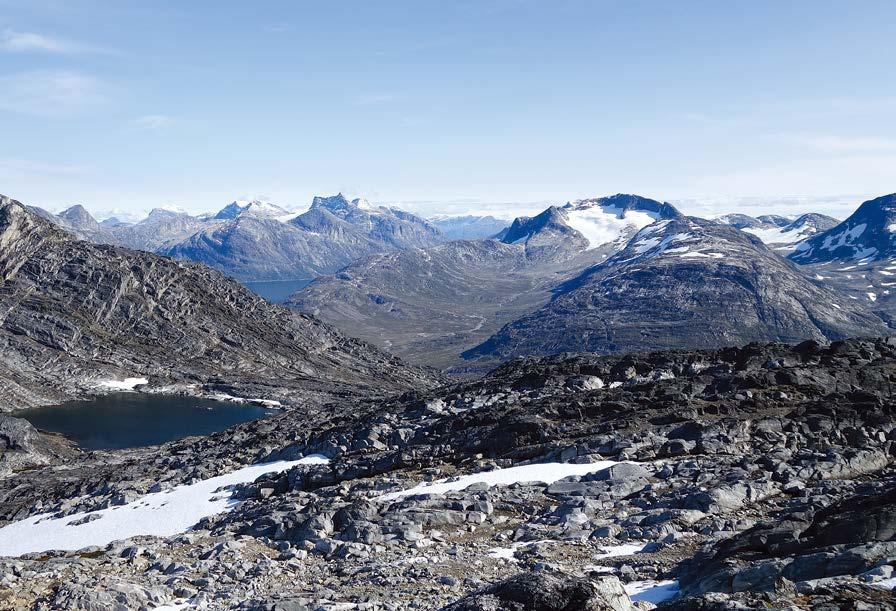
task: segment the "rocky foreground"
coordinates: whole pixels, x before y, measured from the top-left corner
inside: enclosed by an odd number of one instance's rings
[[[242,502],[170,538],[139,537],[69,552],[40,551],[0,561],[0,608],[43,609],[233,608],[242,609],[427,609],[474,610],[673,609],[891,609],[895,604],[893,570],[896,560],[896,470],[893,465],[896,339],[744,347],[714,351],[666,352],[618,357],[572,355],[514,360],[482,380],[375,401],[349,398],[312,410],[295,410],[202,439],[186,440],[151,449],[79,455],[62,463],[14,473],[0,481],[0,519],[9,524],[48,512],[47,530],[68,516],[73,533],[118,512],[136,512],[147,495],[192,484],[247,465],[318,455],[327,456],[219,492]],[[0,548],[8,539],[7,528],[0,528]]]

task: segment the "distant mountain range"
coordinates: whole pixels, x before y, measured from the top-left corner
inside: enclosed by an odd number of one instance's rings
[[[314,198],[308,211],[299,214],[263,200],[237,200],[214,214],[192,216],[175,210],[155,209],[140,223],[97,222],[79,205],[57,215],[33,210],[82,239],[145,250],[206,264],[242,281],[315,280],[288,300],[290,308],[315,314],[352,334],[419,362],[457,371],[481,370],[501,360],[524,354],[585,349],[606,352],[743,343],[756,340],[794,341],[880,333],[896,315],[896,299],[889,296],[895,270],[891,240],[896,221],[894,195],[866,202],[844,222],[814,212],[796,216],[729,214],[712,221],[683,216],[673,205],[630,194],[572,201],[508,223],[488,216],[442,217],[430,221],[401,210],[337,196]],[[694,234],[693,240],[663,250],[657,256],[642,256],[635,241],[659,227]]]
[[[792,251],[796,244],[813,236],[836,226],[840,221],[832,217],[815,213],[806,213],[794,219],[776,215],[768,215],[753,217],[741,214],[726,215],[717,219],[721,223],[730,225],[759,237],[763,242],[778,250]]]
[[[509,357],[572,350],[607,352],[735,344],[761,340],[792,341],[874,334],[886,331],[888,317],[809,269],[788,262],[784,256],[798,244],[839,224],[834,218],[812,213],[798,217],[729,215],[715,222],[683,216],[673,206],[629,194],[552,206],[534,217],[520,217],[493,239],[459,242],[363,259],[330,276],[319,278],[292,297],[288,306],[314,314],[401,355],[458,372],[479,371]]]
[[[620,249],[639,229],[658,220],[681,217],[673,206],[638,196],[620,195],[573,202],[563,206],[552,206],[534,217],[520,217],[493,239],[455,241],[433,247],[378,254],[353,263],[336,274],[319,278],[295,295],[286,305],[308,312],[405,357],[441,367],[470,368],[459,361],[458,355],[498,331],[503,325],[548,303],[557,284],[606,259]]]
[[[333,272],[366,255],[387,250],[431,246],[446,240],[436,227],[420,217],[398,209],[371,205],[362,199],[350,200],[340,194],[330,197],[315,197],[309,210],[301,214],[291,212],[275,204],[257,200],[236,200],[216,213],[197,216],[162,208],[153,209],[145,220],[132,224],[116,221],[99,223],[79,204],[57,215],[38,210],[38,213],[79,237],[93,242],[128,247],[206,264],[242,281],[288,280],[307,279]]]

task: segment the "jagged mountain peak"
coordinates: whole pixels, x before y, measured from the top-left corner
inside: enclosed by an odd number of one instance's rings
[[[218,212],[213,218],[217,220],[229,220],[237,218],[244,215],[248,215],[264,217],[277,217],[290,215],[289,211],[269,201],[257,199],[250,200],[236,200],[229,204]]]
[[[80,204],[76,204],[57,214],[57,216],[69,222],[78,224],[85,223],[96,224],[97,222],[95,218]]]
[[[312,201],[311,209],[323,208],[335,214],[345,213],[353,211],[361,207],[354,202],[361,202],[360,198],[350,202],[341,192],[333,196],[315,196]]]
[[[185,217],[192,218],[186,211],[174,206],[162,206],[151,209],[146,218],[141,221],[137,224],[150,223],[168,220],[175,218],[183,218]]]
[[[801,263],[816,263],[840,260],[848,261],[873,260],[888,258],[896,254],[896,193],[864,202],[854,213],[841,223],[798,244],[790,257],[795,261]]]
[[[509,244],[532,241],[537,238],[550,240],[554,236],[560,235],[563,239],[572,235],[571,227],[567,224],[565,215],[555,206],[551,206],[534,217],[517,217],[512,223],[500,236],[500,241]]]
[[[595,208],[601,208],[606,212],[611,213],[615,212],[619,218],[625,218],[627,211],[638,211],[654,213],[660,218],[671,218],[680,215],[680,211],[670,204],[636,195],[619,193],[615,195],[603,197],[583,199],[571,201],[564,205],[562,209],[568,211],[583,210]]]

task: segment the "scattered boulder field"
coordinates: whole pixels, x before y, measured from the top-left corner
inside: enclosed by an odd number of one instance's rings
[[[44,550],[0,560],[0,606],[55,609],[156,607],[266,609],[513,609],[891,609],[895,603],[892,574],[896,558],[896,472],[894,468],[896,339],[880,338],[691,351],[665,351],[617,356],[570,354],[512,360],[480,380],[412,391],[391,398],[338,400],[313,411],[295,409],[203,438],[174,442],[155,448],[85,454],[0,478],[0,555],[9,528],[40,513],[58,527],[77,529],[85,516],[137,510],[165,490],[177,490],[247,466],[321,456],[218,491],[232,500],[226,511],[203,519],[189,531],[162,537],[138,535],[73,551]]]

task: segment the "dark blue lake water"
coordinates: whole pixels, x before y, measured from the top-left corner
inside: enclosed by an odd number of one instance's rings
[[[129,393],[117,393],[86,401],[76,401],[56,406],[44,407],[21,411],[12,415],[26,419],[39,429],[62,434],[74,441],[84,450],[115,449],[153,445],[189,436],[211,434],[241,423],[264,417],[276,412],[259,406],[186,397]]]
[[[301,280],[275,281],[243,282],[245,286],[266,300],[272,303],[283,303],[294,293],[308,285],[312,279],[303,279]]]

